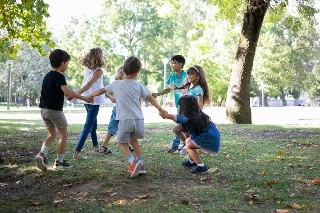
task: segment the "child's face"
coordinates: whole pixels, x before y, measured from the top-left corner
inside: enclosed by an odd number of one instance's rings
[[[187,76],[188,82],[189,82],[193,84],[194,84],[199,80],[199,76],[196,72],[192,71],[188,71]]]
[[[173,71],[181,71],[182,69],[182,63],[177,62],[177,61],[174,60],[170,62],[170,65]]]

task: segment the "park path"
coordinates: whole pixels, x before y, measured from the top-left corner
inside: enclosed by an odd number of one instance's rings
[[[320,128],[320,107],[295,107],[252,107],[252,118],[253,124],[264,125],[264,124],[277,125],[285,125],[303,127],[315,127]],[[20,108],[16,111],[13,110],[9,112],[2,110],[0,112],[0,120],[5,119],[11,119],[34,120],[41,119],[39,111],[39,108],[33,107],[35,108],[28,108],[22,109]],[[69,107],[65,107],[64,110],[66,116],[69,124],[84,124],[86,116],[85,109],[77,107],[75,108]],[[230,123],[226,120],[225,111],[225,107],[206,107],[204,110],[212,119],[216,124],[225,124]],[[166,122],[173,122],[168,120],[163,120],[158,114],[156,108],[151,106],[147,107],[142,107],[145,119],[145,123]],[[108,124],[110,118],[112,107],[103,106],[100,109],[98,117],[98,124]],[[169,112],[174,114],[177,110],[173,107],[164,108]]]

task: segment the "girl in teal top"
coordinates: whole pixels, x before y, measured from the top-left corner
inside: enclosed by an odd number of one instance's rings
[[[190,95],[195,97],[198,103],[201,110],[203,109],[204,104],[208,102],[209,100],[209,94],[208,87],[205,75],[203,70],[202,67],[198,66],[199,65],[195,65],[190,67],[187,71],[187,80],[188,82],[182,87],[177,89],[181,89],[183,88],[187,89],[186,95]],[[178,135],[182,133],[182,129],[181,125],[178,125],[173,128],[174,133]],[[185,153],[185,149],[183,148],[180,152],[180,154],[184,154]],[[186,138],[190,136],[186,134]]]

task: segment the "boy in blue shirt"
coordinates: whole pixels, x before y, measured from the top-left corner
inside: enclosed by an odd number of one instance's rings
[[[185,89],[178,89],[183,87],[187,82],[187,73],[183,69],[185,62],[185,58],[181,55],[175,55],[171,58],[170,63],[170,65],[173,71],[174,71],[168,78],[166,82],[167,86],[167,88],[160,92],[156,93],[152,93],[153,97],[157,97],[168,93],[173,90],[174,94],[174,98],[175,106],[178,112],[178,102],[182,94],[186,93]],[[179,153],[179,149],[180,139],[176,134],[173,139],[171,145],[171,149],[167,152],[172,153]]]

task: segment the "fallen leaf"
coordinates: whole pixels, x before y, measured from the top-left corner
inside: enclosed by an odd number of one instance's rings
[[[300,210],[301,209],[305,207],[300,205],[299,205],[295,203],[290,204],[288,206],[292,208]]]
[[[267,175],[268,172],[267,171],[264,171],[259,173],[262,177],[263,176]]]
[[[248,205],[253,205],[254,204],[252,200],[248,202]]]
[[[277,209],[273,212],[276,213],[291,213],[291,211],[290,210],[282,209]]]
[[[114,205],[125,205],[126,203],[126,201],[124,200],[116,200],[118,201],[114,201]]]
[[[118,194],[119,193],[112,193],[111,196],[114,196]]]
[[[150,195],[147,194],[145,195],[139,195],[138,198],[140,199],[144,199],[148,197]]]
[[[103,194],[106,194],[110,192],[111,191],[107,188],[104,188],[102,191]]]
[[[38,206],[42,204],[40,201],[31,201],[31,205],[36,206]]]
[[[53,203],[55,204],[63,202],[63,200],[54,200]]]
[[[278,150],[277,153],[279,155],[281,155],[285,153],[285,151],[283,150]]]
[[[68,184],[64,184],[63,187],[71,187],[72,185],[72,183]]]
[[[320,185],[320,178],[315,178],[317,179],[312,180],[313,183],[319,185]]]

